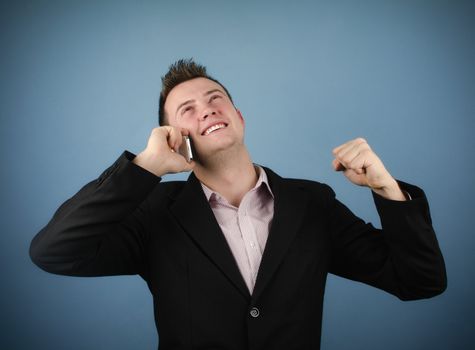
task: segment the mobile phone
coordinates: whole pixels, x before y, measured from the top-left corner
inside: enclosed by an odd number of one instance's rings
[[[187,161],[187,162],[191,162],[194,158],[193,156],[192,143],[191,138],[188,136],[183,136],[183,140],[179,148],[179,153],[183,156],[184,156]]]

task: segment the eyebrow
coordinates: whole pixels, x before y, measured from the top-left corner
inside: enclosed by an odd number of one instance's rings
[[[176,115],[181,108],[186,105],[195,101],[196,100],[190,99],[192,100],[188,100],[182,103],[177,107],[175,115]],[[215,89],[210,90],[203,94],[203,96],[207,96],[213,93],[218,92],[219,92],[224,95],[224,92],[221,90],[217,88]]]

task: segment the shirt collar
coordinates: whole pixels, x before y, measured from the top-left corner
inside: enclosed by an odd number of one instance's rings
[[[257,170],[259,176],[255,186],[250,190],[261,188],[260,187],[262,186],[267,189],[268,193],[270,194],[273,199],[274,197],[273,193],[269,184],[268,178],[266,173],[262,167],[256,164],[254,164],[254,166]],[[204,184],[200,182],[208,202],[213,198],[216,196],[222,197],[218,192],[214,191],[208,187]]]

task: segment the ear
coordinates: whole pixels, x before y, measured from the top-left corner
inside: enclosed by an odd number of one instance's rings
[[[241,119],[242,123],[245,124],[245,121],[242,115],[242,114],[239,109],[236,108],[236,110],[240,119]]]

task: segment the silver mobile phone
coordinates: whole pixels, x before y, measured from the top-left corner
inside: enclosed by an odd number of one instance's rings
[[[184,156],[187,161],[187,162],[191,162],[193,159],[192,143],[191,140],[189,136],[183,136],[183,141],[180,147],[179,148],[179,153]]]

